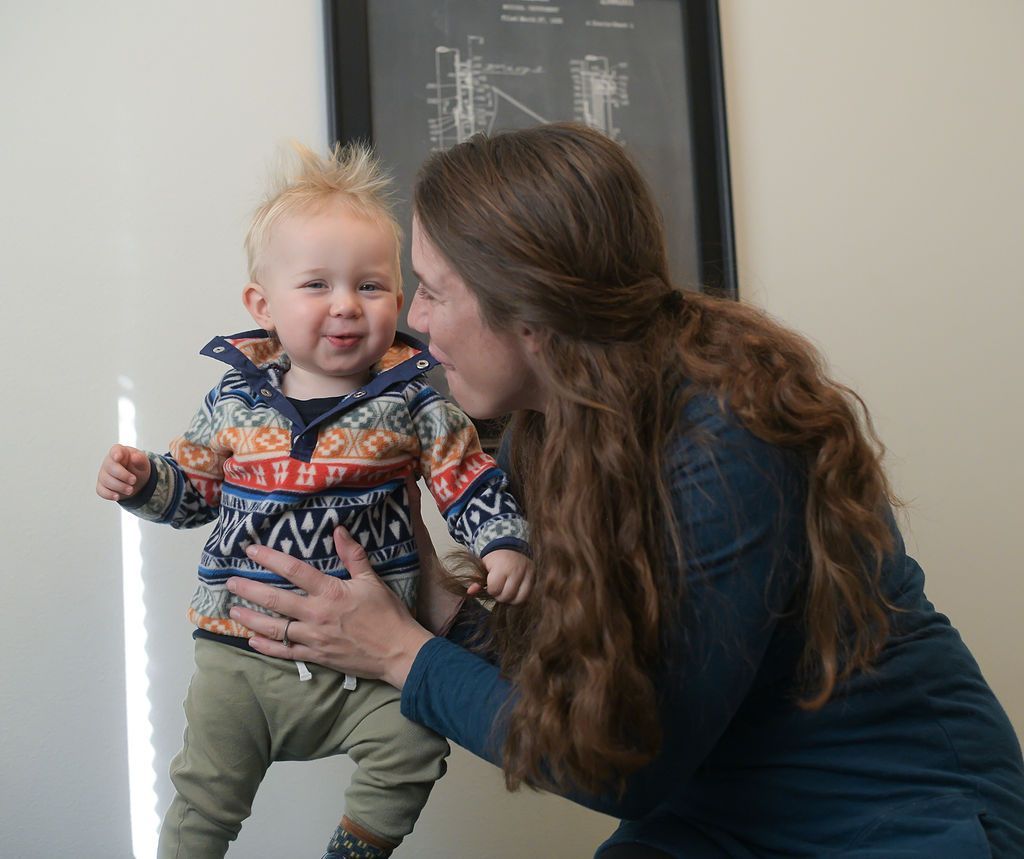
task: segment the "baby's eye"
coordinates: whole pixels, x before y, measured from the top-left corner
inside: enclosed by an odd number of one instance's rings
[[[308,283],[304,284],[304,288],[309,289],[327,289],[327,284],[322,281],[313,281]]]
[[[359,289],[362,291],[378,291],[384,289],[379,283],[373,282],[365,282],[360,285]]]

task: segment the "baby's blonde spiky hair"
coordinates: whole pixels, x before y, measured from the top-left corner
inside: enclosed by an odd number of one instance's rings
[[[280,166],[273,176],[267,196],[254,213],[244,243],[247,256],[250,280],[258,283],[261,258],[269,242],[273,228],[282,218],[302,212],[314,212],[332,200],[340,198],[356,213],[392,231],[395,241],[395,275],[400,279],[400,252],[403,232],[393,213],[391,179],[369,147],[361,143],[336,144],[326,159],[301,143],[291,142],[292,157]]]

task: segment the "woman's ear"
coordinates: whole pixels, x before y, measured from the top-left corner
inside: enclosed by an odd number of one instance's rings
[[[258,325],[269,332],[273,331],[274,325],[269,310],[269,304],[263,287],[257,283],[251,282],[245,285],[242,294],[243,304]]]
[[[521,325],[518,333],[528,353],[535,356],[540,353],[541,349],[540,339],[535,330],[529,326]]]

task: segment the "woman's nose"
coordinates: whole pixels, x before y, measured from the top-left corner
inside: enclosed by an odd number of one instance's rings
[[[415,330],[424,334],[428,334],[428,320],[424,302],[415,291],[413,299],[409,307],[407,318],[408,324]]]

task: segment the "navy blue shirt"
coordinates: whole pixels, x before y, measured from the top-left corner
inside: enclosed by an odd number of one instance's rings
[[[659,677],[664,742],[658,757],[630,779],[624,796],[572,795],[574,801],[624,820],[609,842],[645,843],[678,857],[974,857],[1024,857],[1024,764],[1012,727],[958,633],[925,597],[923,570],[907,554],[894,522],[897,545],[882,570],[886,594],[902,610],[892,614],[892,633],[874,669],[839,685],[826,706],[811,713],[797,707],[796,664],[804,645],[799,607],[809,557],[803,516],[806,491],[803,466],[796,456],[755,438],[709,397],[698,397],[686,406],[684,426],[669,452],[670,484],[685,557],[686,598]],[[503,737],[498,713],[515,690],[493,664],[452,640],[434,638],[420,650],[402,692],[402,712],[499,766]]]

